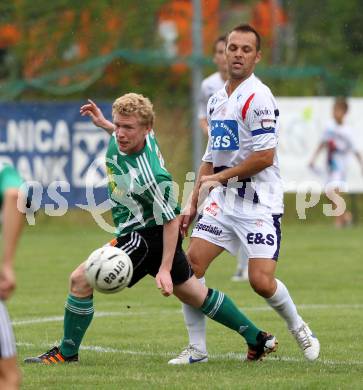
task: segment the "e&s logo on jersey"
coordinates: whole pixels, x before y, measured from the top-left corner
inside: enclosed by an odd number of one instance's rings
[[[238,124],[236,120],[212,120],[211,125],[211,142],[212,150],[225,150],[223,151],[232,150],[239,150],[239,143]]]

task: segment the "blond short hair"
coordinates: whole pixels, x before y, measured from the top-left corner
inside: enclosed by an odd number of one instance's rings
[[[130,115],[136,115],[139,120],[141,125],[152,127],[154,123],[155,115],[151,101],[146,97],[140,94],[132,93],[128,93],[120,97],[115,100],[112,106],[112,113],[113,117],[116,113],[123,115],[129,116]]]

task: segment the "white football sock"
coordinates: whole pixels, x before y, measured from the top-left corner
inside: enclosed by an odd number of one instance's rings
[[[206,319],[204,314],[199,310],[191,306],[186,304],[182,304],[185,324],[187,328],[189,336],[189,344],[193,346],[203,353],[206,353]],[[205,277],[198,279],[201,284],[205,285]]]
[[[303,323],[302,319],[297,312],[297,308],[292,300],[286,287],[280,280],[276,279],[277,284],[277,288],[273,296],[265,299],[268,304],[286,321],[289,330],[294,330],[300,327]]]

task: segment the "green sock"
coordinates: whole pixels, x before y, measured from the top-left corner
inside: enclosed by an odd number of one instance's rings
[[[93,298],[92,296],[84,298],[73,297],[70,293],[65,304],[64,325],[64,336],[61,343],[60,348],[62,355],[66,357],[72,356],[78,353],[80,344],[87,329],[92,320],[94,312],[93,305]]]
[[[230,298],[220,291],[213,289],[209,289],[208,294],[200,310],[208,317],[236,331],[243,336],[248,344],[256,345],[256,338],[260,330],[241,312]]]

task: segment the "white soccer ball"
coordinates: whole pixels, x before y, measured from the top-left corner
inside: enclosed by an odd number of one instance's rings
[[[85,274],[88,281],[91,286],[98,291],[106,294],[115,293],[127,287],[131,280],[133,273],[133,265],[129,256],[121,249],[111,246],[107,246],[97,249],[91,253],[86,262],[85,267]]]

